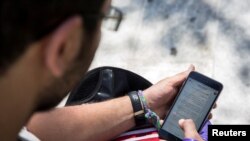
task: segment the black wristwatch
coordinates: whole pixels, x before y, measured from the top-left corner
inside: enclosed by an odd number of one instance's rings
[[[131,92],[127,95],[130,97],[134,112],[134,115],[136,126],[140,126],[145,124],[146,122],[144,109],[141,101],[138,95],[138,92],[136,91],[132,91],[134,92]]]

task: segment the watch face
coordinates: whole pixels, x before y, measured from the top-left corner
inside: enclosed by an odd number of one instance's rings
[[[142,105],[139,97],[137,93],[138,92],[131,92],[130,94],[129,92],[129,97],[130,97],[134,112],[135,113],[139,112],[139,111],[143,110],[143,106]]]

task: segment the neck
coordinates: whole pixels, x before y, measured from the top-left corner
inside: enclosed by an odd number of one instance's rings
[[[33,83],[37,83],[37,78],[33,77],[35,73],[30,71],[32,70],[30,65],[32,65],[33,64],[25,65],[21,65],[20,67],[17,63],[14,68],[8,69],[11,70],[7,72],[2,76],[0,78],[0,88],[1,92],[0,99],[1,106],[0,107],[0,130],[1,140],[16,140],[18,134],[20,130],[26,123],[29,118],[36,107],[37,95],[36,95],[38,90],[37,86]]]

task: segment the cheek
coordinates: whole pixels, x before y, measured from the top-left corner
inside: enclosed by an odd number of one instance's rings
[[[97,33],[96,34],[96,35],[93,40],[91,47],[90,52],[92,56],[91,58],[93,58],[94,55],[100,43],[101,39],[101,32],[99,29]]]
[[[99,31],[97,37],[97,41],[95,42],[97,42],[96,47],[97,49],[99,45],[101,40],[101,34],[102,36],[101,31]]]
[[[93,60],[98,47],[100,42],[100,37],[98,37],[94,40],[96,41],[92,44],[90,51],[88,53],[88,58],[86,58],[86,59],[88,66],[90,66]]]
[[[111,5],[112,1],[110,0],[106,0],[103,7],[101,11],[104,13],[108,11],[108,10]]]

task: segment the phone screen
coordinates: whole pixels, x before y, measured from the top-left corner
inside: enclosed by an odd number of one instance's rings
[[[178,121],[181,119],[192,119],[196,126],[197,131],[199,129],[211,108],[219,93],[219,91],[212,88],[194,79],[190,78],[188,78],[185,85],[184,86],[181,91],[177,100],[176,101],[162,127],[162,129],[175,136],[179,138],[179,139],[183,139],[184,138],[184,134],[180,127],[179,126]]]

